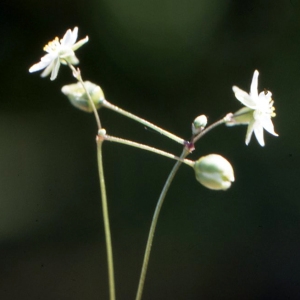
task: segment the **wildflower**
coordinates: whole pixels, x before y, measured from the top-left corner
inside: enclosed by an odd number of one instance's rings
[[[81,40],[75,43],[77,39],[78,33],[78,27],[76,27],[72,30],[68,29],[63,38],[59,41],[58,37],[48,43],[43,50],[48,53],[40,59],[41,61],[33,65],[29,70],[30,73],[45,69],[41,75],[43,77],[45,77],[51,73],[50,79],[53,80],[57,77],[61,62],[63,64],[71,63],[69,64],[75,65],[79,63],[79,61],[74,52],[76,50],[88,41],[88,36]]]
[[[252,81],[249,94],[235,86],[232,88],[236,98],[243,104],[246,106],[239,110],[238,110],[227,123],[227,125],[249,124],[246,135],[246,145],[248,145],[250,141],[253,131],[261,147],[265,145],[264,140],[263,129],[264,129],[273,135],[278,136],[275,132],[271,117],[275,117],[275,113],[274,102],[271,97],[272,93],[269,91],[265,90],[259,94],[257,89],[258,83],[258,78],[259,72],[255,69]]]
[[[194,167],[196,178],[202,185],[210,189],[215,190],[227,190],[231,186],[231,182],[235,180],[234,176],[234,172],[232,167],[230,163],[223,157],[217,154],[211,154],[202,157],[194,163]]]

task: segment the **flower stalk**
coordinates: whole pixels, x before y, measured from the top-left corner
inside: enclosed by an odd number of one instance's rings
[[[191,142],[188,143],[184,148],[180,156],[180,160],[177,161],[171,171],[166,181],[158,200],[151,223],[144,255],[143,263],[140,276],[139,283],[135,300],[141,300],[148,266],[149,261],[154,237],[157,224],[161,209],[170,186],[183,161],[186,161],[186,157],[191,153],[190,149],[193,148],[195,142],[201,138],[207,133],[216,127],[224,123],[231,115],[230,113],[220,120],[214,123],[205,129],[199,134],[192,138]],[[190,166],[194,167],[194,162]]]
[[[80,82],[83,88],[84,89],[87,96],[90,104],[92,108],[95,118],[98,128],[99,131],[102,127],[101,126],[100,118],[96,108],[93,100],[92,99],[90,94],[86,87],[81,75],[81,73],[79,69],[75,69],[75,68],[72,64],[68,63],[68,65],[72,71],[73,72],[73,76]]]
[[[150,146],[139,143],[124,139],[108,135],[105,135],[104,137],[106,141],[114,142],[130,146],[144,150],[158,154],[175,160],[180,161],[185,164],[191,167],[194,167],[194,162],[190,160],[179,157],[172,154],[158,149]]]
[[[105,182],[103,166],[102,151],[102,147],[103,139],[99,134],[96,141],[97,143],[97,153],[98,167],[100,183],[102,206],[104,226],[106,243],[107,257],[108,268],[108,272],[109,290],[110,300],[115,300],[115,287],[114,270],[113,257],[111,237],[109,218],[108,210],[107,197]]]
[[[171,184],[178,170],[182,163],[179,159],[175,164],[170,173],[166,181],[159,198],[155,209],[150,228],[147,241],[146,248],[144,255],[143,263],[141,272],[139,282],[138,288],[135,300],[141,300],[145,281],[151,250],[155,232],[157,224],[161,209],[168,191]],[[188,149],[185,146],[180,157],[183,160],[189,153]]]
[[[185,145],[185,140],[161,128],[148,121],[122,109],[112,104],[106,100],[103,100],[102,104],[103,106],[104,107],[114,111],[123,115],[140,123],[145,126],[150,128],[167,137],[173,140],[182,145]]]

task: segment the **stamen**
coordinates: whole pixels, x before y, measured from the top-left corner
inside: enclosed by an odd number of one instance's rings
[[[58,37],[55,37],[55,39],[44,46],[43,50],[47,52],[51,51],[55,51],[57,47],[58,46],[60,45]]]

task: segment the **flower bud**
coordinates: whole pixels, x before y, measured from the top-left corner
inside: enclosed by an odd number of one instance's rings
[[[196,117],[192,124],[192,133],[193,135],[197,135],[199,133],[204,129],[207,124],[207,117],[205,115],[201,115],[197,117]]]
[[[211,154],[202,157],[194,163],[194,167],[196,178],[201,184],[210,189],[215,190],[227,190],[231,185],[234,180],[234,172],[232,167],[230,163],[226,159],[219,155],[215,154]]]
[[[73,84],[71,84],[63,86],[61,91],[67,96],[71,103],[71,104],[77,108],[86,112],[92,112],[93,110],[85,90],[80,82]],[[96,109],[100,108],[104,99],[104,94],[101,88],[97,85],[89,81],[85,81],[84,84],[87,90],[90,95],[93,102],[96,108]]]

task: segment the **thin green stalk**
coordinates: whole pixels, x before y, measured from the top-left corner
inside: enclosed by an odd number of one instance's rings
[[[68,62],[67,63],[68,65],[71,69],[73,73],[73,76],[80,82],[88,97],[89,102],[92,108],[95,118],[98,128],[99,129],[101,129],[101,125],[100,118],[94,103],[92,99],[91,98],[90,94],[87,89],[82,78],[81,73],[78,67],[77,71],[76,69],[73,65]]]
[[[143,289],[145,281],[146,274],[150,256],[152,244],[157,223],[162,206],[167,193],[170,186],[179,168],[182,163],[181,161],[177,161],[174,166],[169,175],[161,193],[155,209],[149,233],[145,252],[144,257],[143,264],[140,277],[139,284],[136,297],[136,300],[141,300],[142,296]],[[182,159],[184,159],[189,153],[189,152],[185,147],[180,157]]]
[[[200,133],[194,137],[193,138],[193,143],[197,142],[200,138],[201,138],[207,133],[216,127],[222,124],[223,124],[231,118],[232,114],[230,113],[223,118],[210,125],[210,126],[205,129]]]
[[[152,220],[149,233],[145,252],[144,257],[139,283],[136,298],[136,300],[141,300],[148,266],[151,250],[152,245],[157,223],[160,212],[165,198],[169,188],[178,170],[186,156],[190,153],[189,148],[197,141],[214,128],[226,122],[227,118],[230,118],[231,114],[225,115],[225,117],[209,126],[199,134],[192,138],[191,144],[187,144],[187,147],[185,147],[180,157],[180,160],[177,161],[170,173],[165,184],[158,200]]]
[[[98,165],[101,193],[102,205],[103,215],[105,234],[106,242],[107,256],[108,268],[109,288],[110,300],[115,300],[115,285],[114,274],[113,259],[112,246],[110,229],[108,209],[107,201],[107,197],[105,183],[103,166],[102,153],[102,145],[103,141],[99,138],[97,138],[97,153]]]
[[[103,106],[104,107],[112,110],[123,115],[136,121],[148,127],[173,140],[182,145],[185,145],[185,140],[161,128],[137,116],[118,107],[110,103],[106,100],[103,100],[102,104]]]
[[[194,162],[190,160],[186,159],[183,159],[170,153],[163,151],[153,147],[135,142],[128,140],[112,136],[108,135],[106,135],[105,134],[104,139],[111,142],[114,142],[127,145],[134,147],[151,152],[170,158],[181,162],[192,167],[194,166]]]

